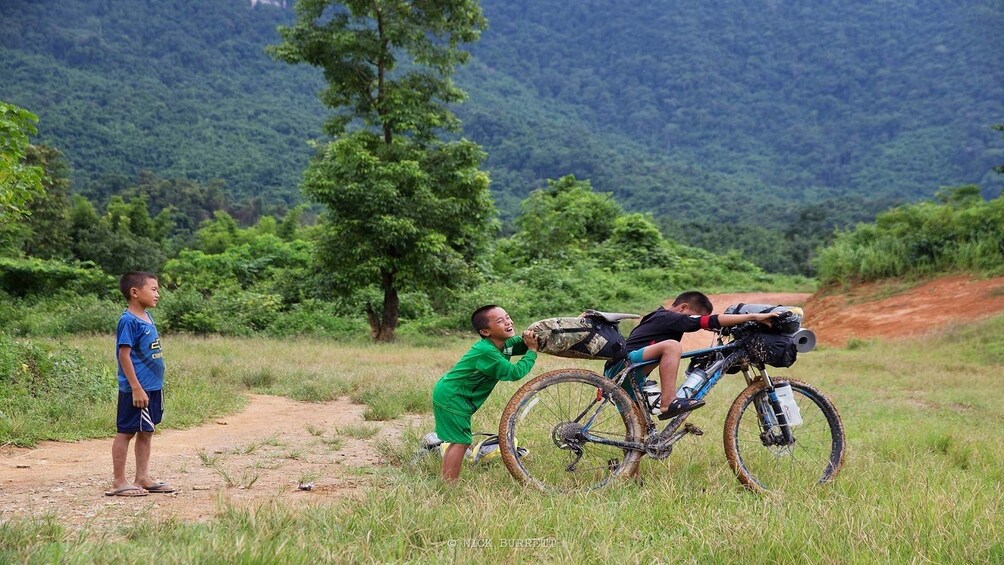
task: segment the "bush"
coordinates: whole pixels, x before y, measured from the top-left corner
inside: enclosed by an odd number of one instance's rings
[[[955,198],[955,194],[969,193],[971,188],[965,186],[940,192],[939,196],[944,203],[926,202],[898,207],[879,215],[874,224],[862,224],[851,230],[838,233],[833,243],[819,252],[815,264],[823,284],[845,284],[856,281],[868,281],[900,277],[913,278],[961,270],[971,270],[992,274],[1004,273],[1004,197],[985,202],[978,198]]]
[[[358,337],[367,335],[368,327],[364,320],[357,318],[351,318],[337,315],[334,304],[313,300],[309,300],[295,306],[291,310],[278,313],[268,328],[266,333],[275,336],[293,336],[297,335],[310,336],[341,337]]]
[[[0,443],[31,447],[39,440],[58,438],[80,438],[107,435],[109,429],[89,429],[80,426],[80,422],[90,419],[95,411],[108,412],[108,422],[113,421],[116,376],[109,370],[89,365],[78,351],[61,346],[51,349],[29,342],[18,341],[6,334],[0,333]]]
[[[0,290],[15,296],[42,296],[64,291],[68,291],[80,294],[95,294],[101,296],[107,296],[115,292],[117,284],[114,278],[106,274],[92,263],[68,263],[56,260],[5,258],[0,258]]]
[[[0,293],[0,323],[7,333],[20,336],[40,336],[55,337],[75,333],[106,333],[113,332],[124,306],[123,302],[110,299],[103,299],[96,296],[80,296],[67,291],[50,296],[18,298]]]

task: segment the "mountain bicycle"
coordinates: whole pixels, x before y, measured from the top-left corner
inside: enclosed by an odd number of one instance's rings
[[[653,418],[649,399],[634,376],[634,370],[653,362],[629,363],[611,379],[586,369],[559,369],[538,376],[519,388],[504,409],[499,430],[501,456],[511,474],[520,482],[542,490],[600,489],[618,477],[633,474],[644,455],[660,460],[669,457],[676,443],[686,435],[701,436],[704,432],[686,420],[693,412],[684,413],[670,420],[661,432]],[[707,379],[693,390],[693,398],[704,399],[726,374],[742,373],[747,387],[734,399],[725,419],[723,439],[727,461],[741,483],[752,491],[787,490],[832,482],[842,468],[846,442],[842,422],[834,405],[817,388],[799,380],[768,375],[767,364],[771,361],[770,328],[754,321],[718,330],[712,347],[686,352],[681,357],[689,360],[688,373],[703,369]]]

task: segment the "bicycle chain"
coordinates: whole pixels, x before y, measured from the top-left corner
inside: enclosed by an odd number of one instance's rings
[[[663,437],[663,433],[653,434],[646,438],[644,444],[645,453],[654,459],[659,460],[669,457],[672,452],[675,442],[687,434],[691,434],[697,436],[701,436],[704,432],[695,425],[686,422],[681,430],[675,431],[667,437]]]

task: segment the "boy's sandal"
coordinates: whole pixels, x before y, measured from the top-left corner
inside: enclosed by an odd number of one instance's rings
[[[149,486],[143,487],[150,493],[171,493],[175,492],[175,488],[169,484],[161,481],[160,481]]]
[[[137,486],[127,486],[105,492],[106,497],[107,496],[136,497],[148,496],[149,492]]]
[[[684,401],[680,399],[675,399],[670,405],[669,409],[658,416],[658,419],[662,421],[675,417],[679,415],[699,408],[705,405],[705,400],[698,400],[688,399]]]

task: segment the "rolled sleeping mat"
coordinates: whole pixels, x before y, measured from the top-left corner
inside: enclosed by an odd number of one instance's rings
[[[805,327],[791,334],[791,338],[795,345],[797,351],[801,353],[809,352],[814,349],[816,342],[816,338],[813,332]]]

